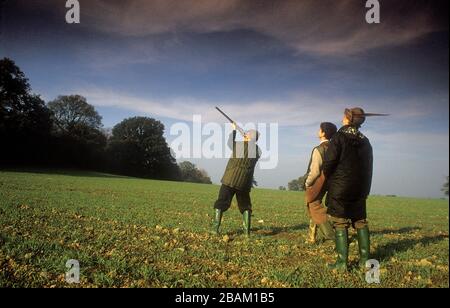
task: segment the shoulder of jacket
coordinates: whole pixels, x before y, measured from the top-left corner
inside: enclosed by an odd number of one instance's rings
[[[336,132],[334,136],[330,139],[330,143],[334,143],[339,141],[343,139],[341,138],[346,138],[346,134],[344,132],[340,131],[339,131],[337,132]]]
[[[326,140],[328,141],[325,141],[318,145],[316,148],[326,148],[324,149],[328,148],[331,142],[331,140]]]

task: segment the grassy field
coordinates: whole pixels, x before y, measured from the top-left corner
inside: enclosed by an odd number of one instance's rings
[[[291,287],[449,287],[449,208],[447,200],[427,200],[403,198],[371,197],[367,203],[372,233],[373,255],[381,264],[381,284],[366,284],[364,273],[356,268],[357,252],[355,234],[351,230],[352,242],[350,246],[352,270],[344,276],[328,271],[324,265],[334,259],[333,243],[329,242],[319,246],[305,244],[308,222],[302,200],[303,193],[258,189],[252,192],[254,209],[252,238],[246,240],[241,231],[241,217],[235,205],[225,214],[221,236],[208,235],[212,216],[212,206],[218,191],[218,186],[145,180],[82,172],[0,172],[0,287]],[[65,264],[68,259],[78,259],[81,267],[81,284],[69,286],[65,281]]]

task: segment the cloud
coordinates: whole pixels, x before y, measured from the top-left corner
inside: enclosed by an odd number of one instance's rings
[[[238,30],[251,30],[271,37],[289,46],[298,52],[326,56],[343,56],[359,54],[372,49],[406,44],[418,39],[429,33],[443,29],[448,30],[448,16],[442,18],[446,0],[422,1],[399,0],[395,1],[381,1],[381,23],[369,25],[365,20],[365,1],[345,0],[294,0],[272,1],[246,0],[91,0],[81,0],[81,26],[96,31],[125,36],[142,37],[160,34],[177,33],[208,33]],[[53,16],[57,15],[59,20],[66,9],[62,0],[37,0],[31,1],[17,0],[17,6],[42,15],[45,9]]]
[[[336,1],[296,0],[274,1],[212,0],[142,0],[116,1],[95,1],[83,2],[82,6],[85,26],[94,28],[100,31],[128,36],[145,36],[166,33],[186,32],[195,33],[206,33],[237,30],[252,30],[274,38],[286,44],[298,52],[321,55],[353,55],[376,48],[403,45],[439,29],[440,25],[434,23],[429,7],[413,4],[409,1],[381,2],[382,15],[381,24],[371,26],[365,22],[366,9],[363,1],[345,0]]]
[[[104,107],[114,107],[143,113],[154,116],[186,121],[192,121],[193,115],[201,115],[204,122],[224,122],[223,117],[215,110],[214,106],[222,107],[224,111],[242,123],[277,123],[281,126],[309,126],[325,121],[331,121],[336,122],[340,121],[343,110],[348,107],[360,106],[369,112],[384,112],[392,114],[388,119],[381,119],[377,121],[391,122],[419,119],[432,115],[434,111],[424,105],[420,98],[414,98],[414,102],[410,100],[398,101],[394,104],[385,100],[364,100],[363,104],[357,99],[345,97],[335,97],[315,95],[306,93],[293,94],[287,101],[269,101],[257,100],[244,103],[196,99],[195,97],[178,97],[163,99],[157,99],[149,97],[139,97],[110,89],[88,87],[75,89],[72,93],[80,93],[85,96],[92,105]]]
[[[449,150],[448,132],[445,131],[437,133],[425,132],[408,132],[402,131],[399,129],[386,133],[382,133],[372,130],[365,132],[370,138],[372,142],[382,145],[382,150],[378,149],[380,153],[387,152],[391,154],[395,153],[404,157],[405,155],[411,157],[417,156],[418,157],[432,159],[437,157],[441,159],[447,159]],[[414,151],[411,151],[412,145],[420,145],[420,147]],[[428,155],[423,155],[425,153]]]
[[[234,102],[229,102],[205,100],[201,100],[191,97],[166,99],[160,100],[148,98],[137,97],[124,93],[120,93],[113,90],[108,90],[97,88],[90,88],[86,89],[76,89],[73,93],[82,93],[88,100],[92,104],[100,107],[113,107],[136,111],[155,116],[168,118],[185,121],[192,121],[193,115],[201,115],[204,122],[224,122],[224,118],[215,110],[214,106],[222,107],[225,112],[232,116],[238,121],[242,123],[278,123],[283,126],[295,126],[299,125],[304,126],[315,124],[321,121],[325,118],[336,118],[336,114],[340,114],[345,106],[342,102],[337,102],[324,109],[322,107],[329,104],[329,101],[325,102],[312,97],[304,96],[297,96],[294,100],[289,102],[267,101],[255,101],[242,104]],[[326,110],[318,113],[317,110]]]

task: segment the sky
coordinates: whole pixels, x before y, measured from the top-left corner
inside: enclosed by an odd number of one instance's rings
[[[317,133],[320,122],[327,121],[340,125],[344,108],[360,106],[368,112],[389,113],[390,117],[368,118],[361,131],[370,139],[374,149],[374,173],[372,194],[442,198],[441,188],[449,172],[449,57],[448,1],[380,0],[381,23],[367,24],[365,1],[349,0],[280,0],[276,1],[238,0],[80,0],[81,16],[80,24],[66,24],[66,0],[4,0],[0,22],[0,57],[12,58],[30,80],[33,91],[49,102],[59,95],[82,94],[101,114],[105,128],[111,128],[125,118],[133,116],[150,116],[164,123],[169,144],[175,139],[169,132],[172,125],[181,121],[190,125],[195,114],[201,115],[204,122],[216,122],[224,125],[226,121],[213,107],[219,106],[241,123],[278,123],[278,166],[273,170],[256,169],[255,176],[260,188],[276,188],[305,173],[312,148],[318,144]],[[214,183],[219,183],[226,164],[226,159],[204,159],[189,159],[208,172]]]

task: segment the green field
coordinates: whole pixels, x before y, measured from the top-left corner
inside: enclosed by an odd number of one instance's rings
[[[381,285],[366,284],[364,273],[356,268],[357,246],[353,230],[350,261],[352,270],[343,275],[328,271],[324,265],[334,259],[333,242],[322,245],[305,244],[308,222],[303,204],[303,193],[258,189],[252,191],[254,213],[251,239],[247,239],[241,233],[241,218],[235,203],[225,215],[221,236],[208,235],[212,216],[212,206],[218,191],[219,186],[146,180],[83,172],[0,172],[0,287],[449,287],[449,208],[447,200],[433,200],[386,197],[370,197],[368,203],[368,212],[372,234],[373,257],[381,262]],[[69,286],[65,281],[65,264],[68,259],[79,259],[81,268],[81,284]]]

